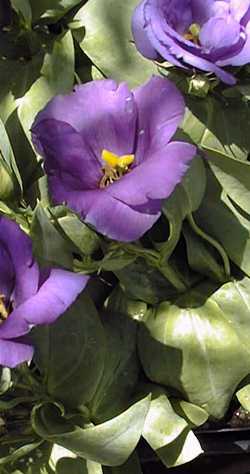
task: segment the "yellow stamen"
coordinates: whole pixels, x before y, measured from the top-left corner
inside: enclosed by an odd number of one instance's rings
[[[8,314],[9,314],[4,303],[5,296],[0,294],[0,320],[6,320],[8,318]]]
[[[132,154],[119,156],[105,149],[102,152],[102,158],[105,163],[104,167],[102,169],[104,175],[101,180],[99,184],[100,188],[104,188],[115,181],[120,179],[122,175],[129,171],[129,166],[133,163],[134,159],[134,155]]]

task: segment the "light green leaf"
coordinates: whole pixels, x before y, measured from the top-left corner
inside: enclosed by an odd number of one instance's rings
[[[236,392],[236,395],[241,405],[246,411],[250,412],[250,384],[248,384],[246,385]]]
[[[13,199],[15,194],[16,194],[17,199],[20,195],[22,190],[22,183],[21,179],[15,160],[13,152],[7,133],[3,124],[0,119],[0,180],[1,184],[0,193],[0,199],[6,200]]]
[[[97,234],[84,223],[74,214],[72,212],[68,211],[66,215],[58,219],[57,221],[63,232],[72,243],[79,251],[85,255],[89,256],[93,254],[98,248],[100,243],[100,239]]]
[[[143,436],[148,443],[160,458],[163,463],[168,467],[174,467],[190,461],[203,452],[198,440],[192,432],[191,432],[187,421],[176,413],[163,390],[156,390],[150,405],[150,407],[143,430]]]
[[[132,87],[140,84],[148,79],[153,74],[157,74],[157,69],[153,62],[144,59],[137,51],[132,37],[131,28],[131,19],[133,11],[139,0],[128,0],[121,2],[114,0],[89,0],[77,13],[74,20],[80,22],[81,28],[74,30],[74,35],[83,50],[90,58],[93,63],[105,76],[110,77],[118,81],[126,81]]]
[[[215,417],[220,418],[224,415],[233,394],[240,381],[249,373],[250,353],[249,345],[250,329],[250,302],[249,298],[250,280],[246,278],[241,281],[235,281],[226,284],[213,293],[213,288],[203,285],[178,299],[173,303],[165,302],[149,312],[149,316],[141,326],[139,334],[139,344],[140,356],[144,369],[150,380],[177,389],[192,403],[199,406]],[[224,368],[230,366],[230,371]]]
[[[81,0],[30,0],[34,20],[38,20],[40,18],[48,18],[52,19],[56,21],[57,20],[64,15],[71,9],[83,1]]]
[[[28,91],[19,101],[18,115],[23,128],[29,140],[30,140],[30,129],[36,115],[54,95],[69,92],[73,86],[74,80],[74,48],[72,36],[70,31],[65,33],[54,42],[52,52],[46,54],[41,72],[42,76],[34,82]]]
[[[106,350],[105,341],[105,337],[102,326],[94,306],[90,299],[86,294],[82,294],[66,313],[53,324],[34,329],[32,333],[32,339],[36,347],[35,360],[40,370],[44,377],[44,384],[49,394],[56,399],[62,401],[68,406],[75,408],[89,402],[95,393],[101,378],[103,372],[105,352]]]
[[[149,407],[150,399],[146,397],[133,405],[127,410],[120,415],[102,424],[85,428],[81,428],[73,425],[64,419],[59,413],[58,409],[50,404],[37,406],[33,411],[32,417],[34,430],[43,438],[59,444],[69,449],[79,456],[104,465],[114,466],[123,464],[128,458],[135,448],[140,438]]]

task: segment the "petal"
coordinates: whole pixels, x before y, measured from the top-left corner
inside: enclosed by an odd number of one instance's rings
[[[115,199],[104,191],[103,191],[100,196],[90,209],[86,217],[85,221],[93,226],[102,234],[112,239],[125,242],[133,241],[139,239],[146,231],[150,229],[160,216],[160,204],[158,203],[158,209],[153,205],[154,213],[151,213],[150,209],[144,212],[139,212],[120,201]]]
[[[213,0],[191,0],[191,5],[193,17],[193,23],[199,23],[197,24],[202,25],[208,20],[211,15],[212,11],[213,6],[214,8],[214,3],[217,3]]]
[[[0,365],[11,368],[13,368],[22,363],[28,361],[32,359],[34,350],[32,346],[27,344],[20,341],[16,341],[2,340],[0,338]]]
[[[133,153],[135,128],[137,113],[132,94],[125,83],[118,84],[112,80],[97,80],[76,87],[73,93],[64,96],[60,95],[51,100],[44,110],[37,115],[33,128],[37,128],[38,123],[46,119],[53,119],[66,122],[82,135],[83,140],[89,147],[98,159],[101,159],[101,153],[104,148],[118,155]]]
[[[38,287],[39,277],[39,271],[37,263],[34,261],[32,253],[32,241],[19,227],[16,223],[2,216],[0,219],[0,227],[1,231],[0,236],[0,245],[3,245],[7,251],[14,267],[16,281],[15,279],[14,301],[17,306],[32,295],[36,293]]]
[[[35,295],[13,310],[6,321],[0,327],[0,339],[7,339],[19,337],[29,332],[33,325],[46,324],[52,323],[62,314],[66,311],[85,287],[89,278],[87,276],[59,269],[52,269],[47,279],[42,285],[36,295]]]
[[[169,80],[158,77],[152,77],[146,84],[136,88],[133,92],[138,110],[138,131],[136,153],[136,160],[138,164],[144,159],[150,158],[157,150],[162,148],[167,144],[181,122],[184,116],[185,108],[183,97],[174,84]]]
[[[212,18],[204,24],[200,32],[199,37],[202,46],[209,50],[218,49],[230,46],[232,46],[239,41],[240,37],[241,30],[240,25],[232,16],[228,15],[229,16],[223,17]]]
[[[240,53],[222,62],[222,65],[227,64],[225,65],[229,64],[233,66],[241,66],[246,64],[250,62],[250,23],[249,23],[246,28],[247,39]]]
[[[145,0],[138,5],[134,11],[132,18],[132,25],[131,25],[133,37],[137,48],[141,54],[145,57],[149,59],[156,60],[159,56],[158,52],[154,49],[147,35],[146,27],[147,25],[144,12],[145,4]]]
[[[231,0],[230,3],[230,8],[234,17],[239,21],[242,20],[247,13],[250,7],[250,0]]]
[[[74,130],[72,126],[64,122],[53,119],[47,119],[39,122],[32,128],[33,140],[39,153],[43,155],[45,159],[45,169],[48,174],[56,174],[62,182],[68,182],[73,189],[95,189],[102,176],[101,165],[89,147],[83,140],[80,134]]]
[[[196,147],[187,143],[177,142],[172,142],[163,149],[159,150],[149,159],[145,161],[128,173],[117,182],[109,186],[106,191],[109,194],[130,206],[137,206],[144,205],[150,200],[156,200],[165,199],[171,194],[186,172],[190,164],[196,153]]]

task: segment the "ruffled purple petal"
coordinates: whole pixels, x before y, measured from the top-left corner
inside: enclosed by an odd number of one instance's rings
[[[240,37],[241,29],[240,25],[231,15],[226,17],[213,17],[208,20],[203,26],[200,32],[199,37],[202,46],[209,51],[226,47],[230,47],[239,41]]]
[[[119,155],[132,153],[134,145],[135,128],[137,115],[136,107],[134,103],[132,94],[125,83],[118,84],[112,80],[99,80],[76,86],[74,92],[68,95],[62,96],[57,96],[49,102],[45,109],[37,115],[33,128],[36,129],[39,123],[45,120],[52,119],[62,121],[72,126],[76,131],[80,133],[85,143],[100,162],[102,150],[106,149]]]
[[[144,159],[148,159],[159,149],[163,148],[174,134],[178,126],[184,117],[185,107],[184,101],[182,96],[174,84],[168,80],[158,77],[153,77],[147,83],[137,88],[133,92],[138,110],[138,127],[136,153],[136,162],[139,163]]]
[[[247,26],[245,31],[247,35],[247,39],[241,51],[236,55],[226,60],[221,62],[221,66],[229,64],[233,66],[241,66],[246,64],[250,62],[250,22]]]
[[[87,215],[85,221],[93,226],[102,234],[112,239],[125,242],[133,241],[139,239],[146,231],[150,229],[160,216],[160,206],[158,202],[159,207],[156,212],[156,207],[153,202],[152,206],[154,213],[151,212],[149,201],[147,206],[143,208],[143,213],[114,198],[104,191],[96,202],[94,202]]]
[[[15,304],[18,305],[36,293],[38,287],[39,275],[39,271],[37,263],[34,261],[32,253],[32,241],[19,227],[16,223],[4,217],[0,217],[0,246],[3,246],[8,253],[11,261],[14,267],[15,277],[15,287],[13,297]]]
[[[187,143],[181,142],[171,142],[163,149],[156,151],[154,155],[149,159],[145,161],[124,176],[117,182],[108,187],[106,192],[126,204],[133,207],[144,205],[151,200],[157,200],[166,199],[172,193],[176,186],[182,179],[196,153],[196,147]]]
[[[142,55],[147,58],[152,60],[156,60],[159,56],[158,52],[154,49],[147,35],[145,14],[144,12],[145,4],[145,0],[138,5],[134,11],[132,18],[132,25],[131,25],[133,37],[137,48]]]
[[[11,368],[13,368],[22,363],[28,361],[32,359],[34,350],[32,346],[26,343],[19,341],[0,340],[0,365]]]
[[[250,0],[231,0],[230,3],[230,8],[234,17],[239,21],[243,20],[245,16],[248,12],[250,8]]]
[[[32,129],[33,140],[39,153],[45,158],[45,169],[48,175],[56,174],[62,182],[68,183],[73,189],[95,189],[102,176],[100,163],[82,137],[72,126],[65,122],[53,119],[47,119],[39,121]]]

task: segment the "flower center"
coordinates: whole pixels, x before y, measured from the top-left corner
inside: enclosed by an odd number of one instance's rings
[[[3,321],[5,321],[8,317],[9,313],[4,302],[5,296],[1,294],[0,295],[0,322]]]
[[[102,167],[103,175],[99,184],[99,188],[104,188],[108,186],[114,182],[118,180],[125,174],[129,171],[129,167],[134,161],[134,155],[132,154],[119,156],[109,151],[104,149],[102,152],[102,159],[104,162],[104,166]]]
[[[196,23],[192,23],[189,27],[188,32],[184,34],[184,38],[198,45],[200,44],[199,38],[199,34],[201,29],[200,25]]]

